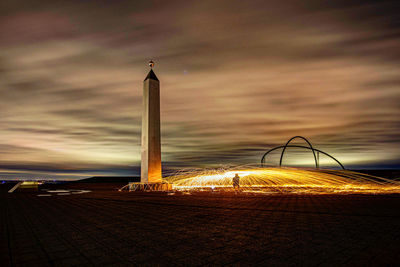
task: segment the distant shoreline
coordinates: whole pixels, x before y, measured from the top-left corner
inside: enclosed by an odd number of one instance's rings
[[[79,183],[115,183],[140,182],[140,176],[92,176],[87,178],[75,179],[26,179],[21,178],[19,179],[0,179],[1,182],[12,182],[28,180],[31,181],[40,181],[48,183],[53,183],[51,182],[58,183],[70,182]],[[400,179],[400,169],[364,169],[360,170],[348,170],[352,171],[366,174],[380,177],[390,179]]]

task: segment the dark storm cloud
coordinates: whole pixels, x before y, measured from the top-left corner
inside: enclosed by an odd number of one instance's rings
[[[319,148],[335,156],[348,166],[374,166],[388,162],[399,165],[400,95],[400,49],[400,16],[393,1],[173,1],[7,1],[2,3],[0,14],[0,146],[3,150],[0,159],[3,169],[21,170],[26,174],[31,168],[42,174],[55,169],[79,169],[83,174],[86,168],[122,172],[139,165],[140,149],[141,84],[146,74],[146,61],[151,58],[156,61],[156,73],[161,81],[163,157],[166,166],[204,166],[220,164],[258,162],[264,151],[281,144],[293,135],[305,135]],[[293,159],[298,165],[310,162]],[[37,171],[36,166],[46,166]]]

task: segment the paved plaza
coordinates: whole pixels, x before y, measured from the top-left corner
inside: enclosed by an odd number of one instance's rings
[[[203,193],[183,194],[120,192],[99,187],[88,193],[65,195],[52,194],[39,197],[44,192],[7,194],[4,188],[1,193],[1,220],[0,259],[3,266],[85,266],[178,265],[303,265],[307,266],[324,265],[334,266],[343,265],[397,265],[400,260],[400,195],[259,195],[227,193]]]

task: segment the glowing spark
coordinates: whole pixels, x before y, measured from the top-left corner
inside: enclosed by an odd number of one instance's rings
[[[237,173],[240,178],[240,188],[244,191],[275,192],[296,193],[317,193],[315,194],[327,193],[400,193],[400,182],[374,176],[343,170],[338,171],[330,170],[304,169],[296,168],[253,168],[249,169],[212,170],[192,171],[184,171],[165,179],[172,184],[175,190],[198,190],[231,189],[233,185],[232,179]]]

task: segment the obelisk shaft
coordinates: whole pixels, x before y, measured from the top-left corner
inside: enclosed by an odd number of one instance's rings
[[[160,128],[160,97],[159,82],[152,69],[144,81],[143,90],[143,103],[142,126],[142,136],[141,159],[141,182],[161,182],[162,178],[161,169],[161,151]]]

